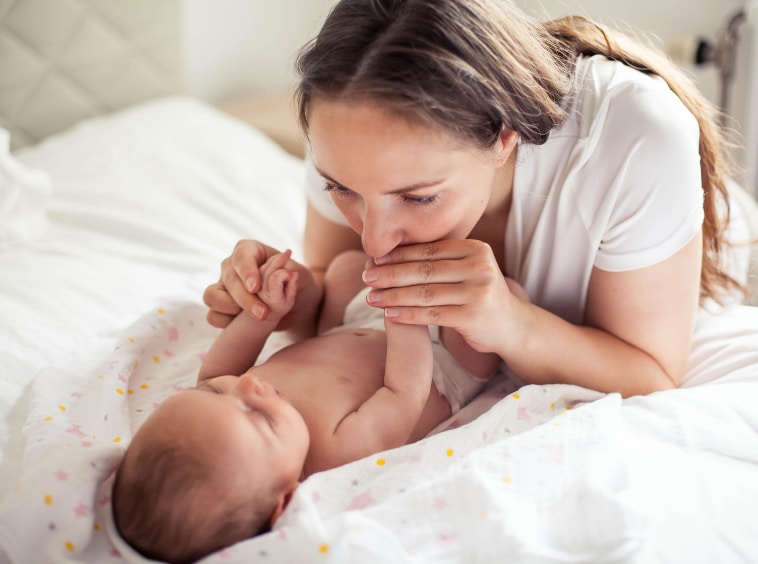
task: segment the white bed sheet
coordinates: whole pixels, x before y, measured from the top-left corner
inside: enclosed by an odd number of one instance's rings
[[[186,98],[169,98],[89,122],[17,155],[22,165],[49,173],[53,188],[47,203],[47,229],[43,237],[0,252],[0,343],[3,353],[0,359],[0,494],[4,493],[18,467],[25,399],[34,376],[61,355],[90,347],[100,338],[111,338],[166,297],[200,302],[203,288],[218,277],[219,264],[240,237],[264,238],[276,246],[293,248],[298,256],[304,223],[303,165],[260,133],[210,107]]]
[[[0,562],[145,562],[122,542],[113,529],[109,500],[113,470],[134,431],[160,400],[192,383],[201,358],[216,332],[205,324],[201,290],[217,276],[218,264],[239,237],[256,237],[299,254],[304,221],[303,166],[255,131],[193,100],[178,98],[159,101],[89,123],[18,155],[24,165],[49,172],[53,187],[47,206],[48,232],[23,246],[0,253],[0,345],[0,548]],[[500,376],[479,398],[423,441],[312,476],[302,485],[275,530],[209,557],[208,562],[753,562],[758,561],[758,309],[737,306],[720,315],[701,313],[695,335],[696,354],[683,389],[628,399],[564,385],[519,387],[516,379]]]

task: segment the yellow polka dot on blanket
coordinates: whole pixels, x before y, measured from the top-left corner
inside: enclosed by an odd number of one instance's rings
[[[514,399],[520,399],[520,395],[518,393],[514,393],[513,396]]]
[[[504,476],[502,479],[503,482],[507,484],[509,484],[513,481],[512,480],[509,476]]]
[[[124,393],[123,389],[119,388],[117,388],[116,390],[116,394],[117,393],[121,395],[124,395]]]
[[[165,310],[163,308],[159,308],[158,307],[157,312],[159,315],[163,315],[165,312]]]
[[[454,450],[450,448],[449,447],[446,451],[446,456],[448,457],[452,457],[454,454]]]
[[[114,443],[120,443],[121,439],[120,437],[115,437],[113,440]]]
[[[52,505],[53,501],[53,496],[48,494],[44,496],[43,500],[46,505]]]
[[[329,550],[329,549],[328,545],[324,544],[323,544],[319,546],[319,552],[322,554],[326,554]]]
[[[379,466],[381,466],[385,465],[386,461],[384,460],[386,459],[380,458],[376,460],[376,464]]]
[[[65,412],[66,411],[66,407],[63,405],[59,405],[58,408],[61,412]]]
[[[161,360],[159,356],[153,356],[153,358],[152,358],[155,363],[159,363]]]
[[[136,342],[134,338],[130,337],[129,336],[128,341],[132,344]]]
[[[66,549],[70,552],[72,552],[74,551],[74,547],[73,543],[69,542],[66,542],[65,545]]]

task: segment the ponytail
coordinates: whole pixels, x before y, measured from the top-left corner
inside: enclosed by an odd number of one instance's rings
[[[687,76],[680,70],[663,53],[619,32],[610,30],[582,16],[569,16],[544,23],[545,28],[551,36],[572,48],[576,55],[602,55],[611,60],[615,60],[644,73],[657,75],[663,79],[696,119],[700,130],[699,148],[701,167],[701,180],[704,193],[703,262],[701,273],[701,299],[711,298],[719,302],[730,293],[737,291],[745,295],[747,289],[727,272],[724,257],[725,247],[729,244],[725,237],[729,219],[729,202],[727,183],[730,173],[726,141],[718,122],[719,111],[698,90]]]

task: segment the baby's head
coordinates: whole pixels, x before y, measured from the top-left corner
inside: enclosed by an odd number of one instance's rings
[[[144,423],[135,435],[117,472],[113,495],[114,518],[121,536],[144,556],[171,562],[191,562],[222,548],[253,536],[266,529],[282,510],[300,480],[309,442],[308,430],[298,411],[269,385],[248,373],[240,377],[224,376],[207,381],[197,389],[184,391],[166,400]]]

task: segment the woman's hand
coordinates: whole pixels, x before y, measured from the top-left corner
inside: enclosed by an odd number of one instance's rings
[[[511,292],[489,245],[478,240],[445,240],[396,248],[387,256],[368,262],[364,275],[364,281],[375,289],[367,297],[372,306],[385,308],[385,315],[398,323],[437,325],[453,328],[460,333],[471,347],[480,352],[495,352],[503,356],[504,338],[511,342],[511,347],[520,337],[520,326],[517,317],[519,299]],[[523,291],[516,285],[514,289]]]
[[[254,240],[242,240],[237,243],[231,256],[225,259],[222,264],[220,280],[206,288],[203,297],[204,303],[210,308],[206,318],[213,327],[225,328],[242,310],[260,320],[265,320],[269,312],[268,307],[256,294],[261,288],[261,267],[273,256],[280,254],[278,250]],[[290,312],[280,322],[277,329],[287,329],[297,323],[315,323],[315,318],[321,298],[321,290],[315,283],[308,268],[289,258],[286,266],[288,270],[299,273],[296,280],[297,291],[295,304]]]

